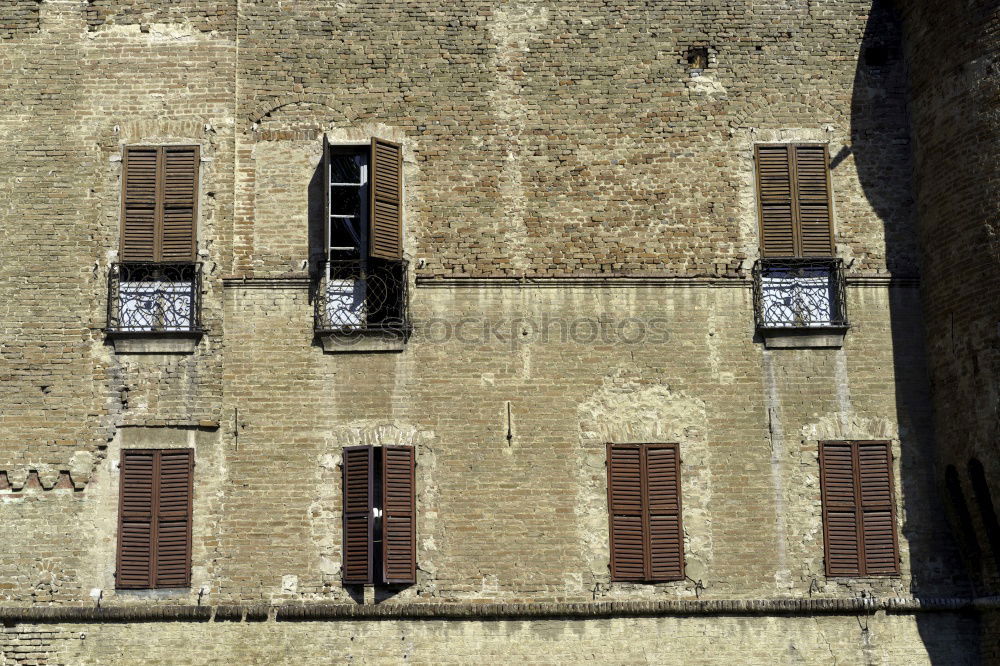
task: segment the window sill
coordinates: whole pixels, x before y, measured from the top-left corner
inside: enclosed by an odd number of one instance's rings
[[[772,349],[804,349],[815,348],[838,349],[842,348],[847,330],[846,328],[782,328],[778,329],[759,329],[765,348]]]
[[[405,349],[406,339],[404,335],[397,331],[376,331],[369,330],[361,331],[325,332],[317,335],[324,352],[329,354],[350,353],[377,353],[381,352],[398,353]]]
[[[194,353],[202,336],[202,331],[126,332],[112,332],[108,331],[107,336],[114,346],[116,354],[149,354],[188,355]]]

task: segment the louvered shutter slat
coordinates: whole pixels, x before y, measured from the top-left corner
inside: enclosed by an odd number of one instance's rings
[[[683,533],[681,521],[680,476],[679,451],[677,445],[647,445],[644,449],[646,457],[646,480],[649,551],[649,569],[648,580],[655,581],[679,580],[683,578]]]
[[[152,547],[151,540],[153,528],[155,456],[153,452],[124,450],[121,457],[119,535],[116,580],[116,587],[125,589],[132,588],[148,588],[153,586],[152,567]]]
[[[188,449],[159,451],[159,487],[157,511],[156,554],[156,586],[160,588],[171,587],[187,587],[190,583],[191,524],[193,484],[193,452]]]
[[[195,257],[195,226],[199,153],[197,146],[172,146],[164,148],[164,167],[161,254],[160,260],[166,262],[184,262],[193,261]]]
[[[373,138],[371,146],[370,225],[369,254],[373,257],[391,260],[402,260],[402,150],[401,145],[381,139]]]
[[[373,452],[372,447],[362,446],[360,447],[345,447],[343,454],[343,519],[344,523],[343,546],[343,582],[350,584],[365,584],[373,582],[372,571],[372,551],[371,547],[373,530],[372,517]]]
[[[415,463],[413,447],[382,447],[383,493],[383,580],[387,583],[407,584],[416,582],[415,495]]]
[[[123,170],[123,210],[121,253],[123,261],[156,261],[156,216],[159,152],[156,147],[128,147],[125,151]]]
[[[826,566],[828,575],[837,576],[858,575],[860,571],[859,540],[859,514],[856,499],[856,487],[852,445],[846,442],[824,442],[821,449],[821,474],[824,534],[826,549]]]
[[[797,207],[799,215],[800,253],[804,257],[828,257],[834,254],[830,195],[828,184],[828,165],[827,150],[824,145],[794,147]]]
[[[761,222],[761,233],[762,253],[764,257],[792,257],[796,255],[791,176],[791,166],[787,146],[758,146],[756,150],[758,187]]]
[[[887,442],[858,443],[858,452],[860,487],[860,495],[863,525],[862,530],[864,542],[864,563],[866,574],[898,574],[898,548],[896,538],[891,476],[891,454]]]
[[[643,524],[641,478],[641,449],[637,447],[616,446],[608,445],[608,485],[610,524],[611,578],[616,581],[643,580],[645,576],[646,529]]]

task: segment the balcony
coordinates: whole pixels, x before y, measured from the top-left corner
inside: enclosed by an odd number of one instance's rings
[[[834,258],[783,258],[758,260],[754,265],[752,275],[755,325],[768,347],[840,347],[849,324],[847,317],[845,283],[842,260]]]
[[[401,351],[411,332],[408,307],[407,262],[367,258],[361,259],[323,261],[320,265],[313,291],[314,315],[314,329],[326,352]]]
[[[109,272],[108,289],[107,333],[114,342],[116,351],[130,353],[190,353],[202,333],[200,307],[202,268],[200,263],[113,263]]]

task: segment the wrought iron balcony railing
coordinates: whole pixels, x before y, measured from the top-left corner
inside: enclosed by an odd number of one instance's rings
[[[109,272],[108,295],[107,331],[113,333],[156,333],[201,332],[200,307],[201,281],[201,263],[130,263],[113,263]]]
[[[783,258],[758,260],[753,267],[753,296],[756,328],[764,329],[848,328],[844,272],[842,260],[835,258]]]
[[[401,336],[406,340],[411,330],[408,307],[407,262],[368,259],[334,260],[321,262],[314,288],[314,328],[318,334],[379,332]]]

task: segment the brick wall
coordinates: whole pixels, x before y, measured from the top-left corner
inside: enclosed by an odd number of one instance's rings
[[[905,76],[898,21],[888,9],[859,0],[805,6],[789,3],[527,3],[239,2],[117,3],[51,0],[41,3],[37,35],[19,35],[0,56],[8,81],[0,96],[0,185],[11,196],[0,206],[0,469],[9,481],[0,485],[0,601],[10,605],[62,605],[122,608],[193,604],[356,602],[365,594],[340,585],[340,450],[358,443],[413,445],[418,463],[418,582],[403,590],[377,590],[378,601],[414,603],[961,597],[970,593],[938,504],[920,308]],[[968,645],[975,618],[907,613],[876,618],[867,632],[855,617],[664,618],[486,623],[331,623],[318,630],[332,642],[357,637],[357,658],[464,658],[516,644],[561,658],[668,660],[663,644],[620,637],[674,633],[696,654],[821,662],[830,653],[913,662],[976,657]],[[308,261],[316,253],[322,212],[315,181],[324,131],[335,144],[384,137],[404,144],[405,252],[410,262],[414,333],[402,354],[326,354],[313,338]],[[191,355],[118,355],[104,334],[108,266],[117,259],[121,144],[184,142],[202,146],[198,258],[204,265],[204,335]],[[765,350],[755,337],[747,272],[758,255],[752,148],[766,141],[810,141],[830,144],[838,255],[848,262],[851,329],[841,350]],[[192,587],[184,591],[114,592],[118,467],[122,447],[193,447],[196,453]],[[681,442],[687,580],[656,586],[609,582],[604,447],[607,440]],[[841,438],[892,441],[902,562],[900,578],[841,580],[824,577],[817,460],[818,441]],[[128,661],[137,635],[163,660],[211,662],[237,644],[248,662],[279,644],[282,655],[312,654],[326,639],[302,647],[297,625],[268,623],[262,632],[219,623],[202,645],[190,637],[208,625],[88,626],[89,639],[52,649],[70,663]],[[708,47],[709,68],[690,73],[685,52],[692,46]],[[870,67],[861,56],[869,45],[888,48],[888,62]],[[493,280],[504,275],[538,278],[529,288]],[[731,646],[704,637],[737,636]],[[74,488],[56,487],[66,471]]]

